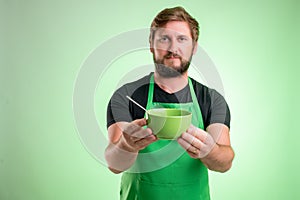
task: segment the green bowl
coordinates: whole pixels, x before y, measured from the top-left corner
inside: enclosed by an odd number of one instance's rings
[[[154,109],[148,110],[148,116],[147,125],[153,132],[158,138],[172,140],[177,138],[184,132],[188,129],[191,123],[192,116],[191,112],[184,110],[177,109],[163,108],[156,108],[158,109]]]

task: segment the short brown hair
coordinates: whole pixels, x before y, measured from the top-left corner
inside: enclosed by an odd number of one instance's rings
[[[151,43],[152,40],[153,42],[153,38],[155,31],[158,27],[162,27],[170,21],[184,21],[188,23],[191,31],[193,41],[196,42],[198,41],[199,31],[199,25],[197,21],[182,7],[179,6],[177,7],[163,9],[154,19],[151,24],[150,35],[149,39]]]

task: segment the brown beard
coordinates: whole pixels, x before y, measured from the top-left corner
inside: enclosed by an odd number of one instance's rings
[[[176,54],[174,54],[171,52],[165,56],[164,55],[164,59],[170,58],[172,56],[176,58],[180,59],[181,63],[180,67],[176,68],[164,65],[163,63],[163,59],[159,60],[155,60],[155,57],[153,53],[153,58],[155,65],[156,72],[161,76],[167,78],[177,77],[180,76],[185,73],[188,69],[190,65],[190,62],[192,58],[192,55],[189,59],[189,61],[183,60],[182,57]]]

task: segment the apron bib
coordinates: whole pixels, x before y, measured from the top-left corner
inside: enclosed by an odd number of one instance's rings
[[[121,183],[120,199],[123,200],[179,200],[187,199],[192,200],[209,200],[210,198],[208,182],[208,170],[199,159],[194,159],[189,156],[182,147],[178,144],[176,140],[162,140],[160,139],[139,152],[139,154],[135,163],[128,171],[123,173]],[[192,112],[192,124],[197,127],[204,129],[202,116],[198,102],[190,78],[188,81],[192,102],[186,103],[163,103],[153,102],[154,84],[154,78],[152,74],[150,80],[146,110],[159,107],[168,108],[175,108],[187,110]],[[153,168],[158,169],[153,171]]]

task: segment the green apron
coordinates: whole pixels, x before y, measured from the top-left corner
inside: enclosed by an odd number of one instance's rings
[[[120,200],[181,200],[185,199],[192,200],[209,200],[210,198],[208,182],[208,170],[199,159],[194,159],[189,156],[182,147],[178,144],[176,140],[158,140],[139,152],[139,154],[135,163],[128,171],[123,173],[121,183]],[[192,112],[192,124],[204,130],[202,115],[190,78],[188,81],[192,102],[186,103],[163,103],[153,102],[154,84],[154,78],[152,74],[150,82],[148,94],[147,110],[153,108],[161,107],[170,108],[178,108],[187,110]]]

